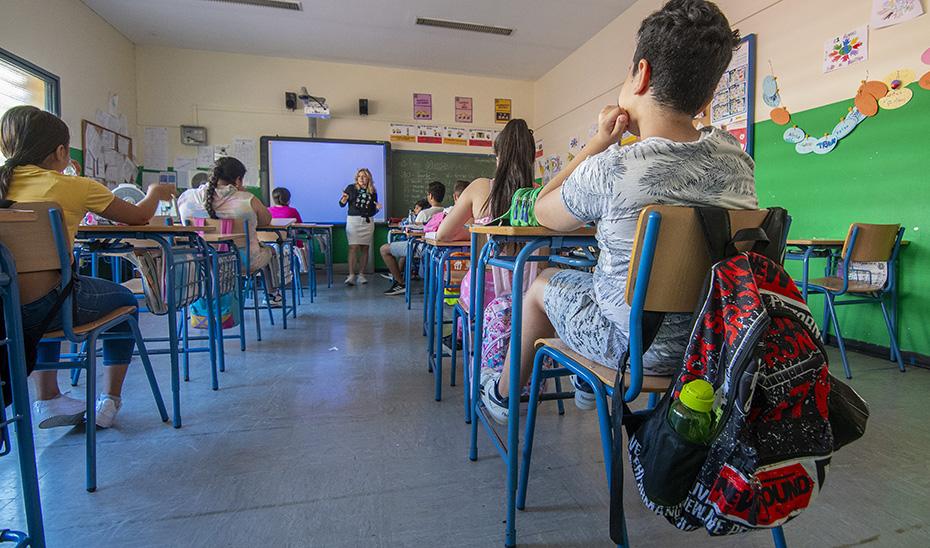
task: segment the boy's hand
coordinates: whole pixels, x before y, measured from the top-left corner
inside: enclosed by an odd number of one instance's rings
[[[604,151],[611,145],[618,142],[620,137],[627,128],[629,124],[629,113],[617,105],[608,105],[602,109],[598,117],[598,129],[597,133],[587,144],[585,148],[589,155],[594,155]]]

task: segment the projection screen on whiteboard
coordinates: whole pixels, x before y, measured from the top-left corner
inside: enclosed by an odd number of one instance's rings
[[[261,137],[261,163],[263,170],[261,177],[263,192],[270,205],[271,192],[278,187],[286,187],[291,193],[291,206],[297,209],[305,222],[342,223],[346,221],[346,208],[339,206],[339,200],[345,187],[353,183],[356,172],[363,167],[371,171],[382,208],[373,219],[377,221],[385,221],[388,201],[390,144],[386,142],[277,137]]]

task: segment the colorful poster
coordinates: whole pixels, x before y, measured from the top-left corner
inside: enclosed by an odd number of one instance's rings
[[[506,124],[512,119],[512,99],[496,98],[495,101],[495,122],[501,124]]]
[[[834,70],[864,61],[868,58],[868,27],[864,25],[828,40],[824,44],[823,72],[828,73]]]
[[[471,97],[460,97],[456,96],[454,100],[455,122],[458,123],[473,123],[473,102]]]
[[[871,19],[871,27],[874,29],[895,25],[916,18],[924,13],[920,0],[873,0]]]
[[[432,120],[432,103],[431,94],[423,93],[413,93],[413,104],[414,120]]]
[[[698,121],[701,126],[707,123],[730,132],[739,140],[744,150],[752,155],[752,137],[751,126],[753,122],[754,94],[754,85],[753,78],[755,62],[755,53],[754,49],[755,35],[748,35],[735,52],[714,93],[709,108],[709,120],[706,115]],[[635,142],[635,136],[623,137],[621,144]]]
[[[488,147],[493,146],[493,133],[491,130],[481,129],[472,129],[469,133],[469,146]]]
[[[544,145],[542,140],[540,139],[535,142],[535,158],[538,159],[542,157],[544,153]]]
[[[410,124],[391,124],[390,142],[416,142],[417,138],[417,126]]]
[[[469,130],[464,128],[447,126],[444,129],[443,144],[452,145],[468,145]]]
[[[442,144],[444,133],[442,126],[426,125],[419,125],[417,128],[417,143],[426,144]]]

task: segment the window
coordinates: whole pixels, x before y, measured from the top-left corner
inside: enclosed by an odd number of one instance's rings
[[[46,110],[60,116],[60,82],[58,77],[7,51],[0,49],[0,113],[4,112],[10,108],[22,105],[31,105]],[[0,161],[6,160],[0,152]]]

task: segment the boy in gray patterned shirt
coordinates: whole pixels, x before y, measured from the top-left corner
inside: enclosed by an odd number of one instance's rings
[[[717,128],[694,129],[693,117],[707,105],[740,40],[716,5],[704,0],[671,0],[641,23],[632,65],[619,93],[618,104],[605,107],[598,117],[598,131],[578,156],[542,190],[534,212],[542,225],[560,231],[571,231],[587,223],[596,223],[600,256],[593,274],[574,270],[547,269],[535,281],[524,297],[520,386],[527,382],[532,366],[535,339],[557,335],[576,352],[605,365],[616,367],[628,343],[629,308],[624,298],[626,280],[639,213],[647,205],[717,206],[732,209],[757,209],[753,170],[755,164],[732,135]],[[690,317],[684,314],[667,315],[644,360],[645,374],[669,375],[679,368],[687,340]],[[506,423],[510,355],[499,379],[489,379],[482,388],[482,399],[494,420]],[[576,404],[585,410],[595,407],[590,388],[575,379]],[[639,142],[620,148],[616,142],[626,130],[639,137]]]

